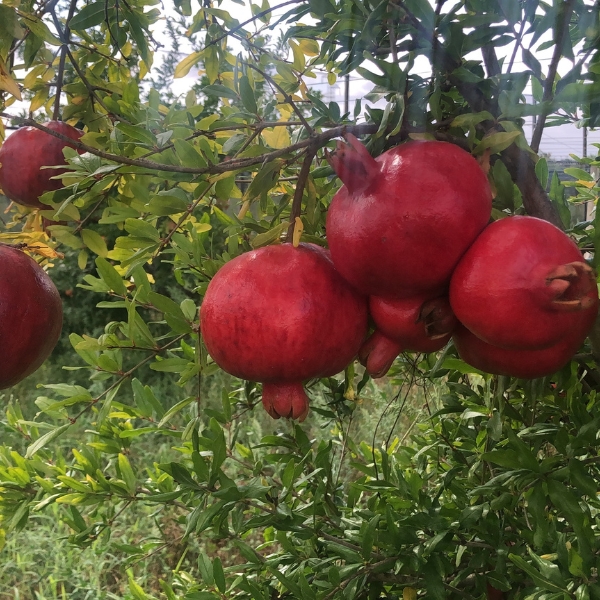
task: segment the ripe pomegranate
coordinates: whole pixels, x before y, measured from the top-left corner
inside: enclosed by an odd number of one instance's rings
[[[302,385],[303,380],[334,375],[344,369],[356,355],[367,331],[367,301],[348,285],[335,269],[326,250],[311,244],[300,244],[297,248],[290,244],[260,248],[237,257],[221,268],[210,283],[200,309],[201,331],[208,352],[219,366],[236,377],[263,383],[263,406],[273,418],[283,417],[304,420],[308,411],[308,399]]]
[[[62,305],[59,293],[48,275],[34,260],[22,251],[0,244],[0,346],[3,358],[0,364],[0,390],[14,385],[39,368],[51,353],[59,338],[62,326]]]
[[[392,298],[403,298],[428,293],[432,296],[443,292],[458,261],[490,219],[492,196],[486,176],[474,158],[456,145],[435,141],[412,141],[393,148],[373,159],[366,148],[352,135],[346,135],[348,145],[339,141],[336,153],[329,160],[344,185],[333,198],[327,217],[327,236],[333,262],[343,277],[364,294]]]
[[[453,275],[450,287],[450,303],[459,321],[480,339],[494,346],[521,350],[542,349],[553,346],[576,330],[587,333],[594,323],[598,309],[598,294],[595,276],[574,242],[554,225],[534,217],[514,216],[497,221],[488,226],[462,258]]]
[[[463,326],[459,325],[453,335],[454,344],[461,359],[472,366],[487,373],[530,379],[542,377],[553,374],[566,365],[583,342],[585,335],[571,336],[548,348],[534,350],[512,349],[500,348],[487,343],[480,339]]]
[[[362,346],[359,352],[359,359],[371,376],[377,378],[385,375],[396,357],[403,351],[426,352],[435,352],[441,349],[449,340],[457,322],[451,309],[447,297],[443,296],[431,299],[421,296],[403,299],[390,300],[372,296],[369,300],[370,313],[376,325],[377,329]]]
[[[7,197],[16,203],[31,207],[38,208],[45,207],[37,200],[45,192],[60,189],[62,186],[61,179],[50,179],[61,174],[65,170],[49,169],[42,169],[43,166],[53,166],[66,164],[62,150],[67,144],[61,140],[37,128],[29,126],[19,129],[7,138],[0,148],[0,188]],[[64,135],[76,141],[82,136],[83,132],[63,122],[57,121],[52,121],[45,124],[47,128]]]

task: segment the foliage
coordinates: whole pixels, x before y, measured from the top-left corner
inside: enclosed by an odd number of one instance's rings
[[[6,408],[0,459],[0,558],[47,514],[69,529],[68,548],[120,557],[121,584],[106,598],[220,599],[482,598],[490,589],[511,598],[599,598],[598,467],[597,333],[570,365],[554,377],[528,382],[482,375],[458,359],[451,345],[438,356],[400,356],[387,382],[375,384],[353,364],[340,377],[309,383],[313,409],[306,424],[271,422],[260,411],[260,386],[226,377],[207,355],[199,335],[197,307],[210,279],[226,261],[249,249],[280,242],[302,222],[302,240],[326,245],[324,222],[329,201],[339,185],[325,158],[345,131],[364,136],[373,155],[408,139],[437,138],[470,150],[488,172],[495,191],[494,218],[526,213],[569,227],[568,201],[597,201],[597,182],[586,170],[572,171],[579,196],[569,199],[537,153],[544,128],[565,122],[599,125],[600,3],[587,0],[437,0],[289,0],[278,5],[252,5],[247,21],[224,4],[177,1],[174,14],[143,0],[71,2],[61,10],[55,2],[4,0],[0,6],[0,80],[2,125],[29,125],[60,117],[87,130],[77,150],[64,150],[71,166],[61,190],[43,195],[44,211],[12,206],[0,240],[25,244],[77,300],[81,315],[68,323],[74,357],[58,380],[42,379],[39,391],[18,387]],[[310,81],[320,71],[330,82],[354,72],[372,82],[373,90],[348,114],[310,90]],[[598,267],[597,218],[571,231]],[[164,83],[187,75],[199,64],[203,73],[182,99],[170,94]],[[154,68],[158,32],[166,21],[172,44],[170,59]],[[139,567],[170,550],[178,556],[152,580]],[[530,144],[523,134],[524,117],[535,115],[538,122]],[[153,526],[169,516],[175,524],[167,532]],[[142,534],[121,524],[147,521]],[[561,78],[556,73],[560,60],[571,63]],[[537,103],[527,104],[523,93],[530,88]],[[175,67],[172,52],[186,52]],[[34,118],[18,117],[22,105]]]

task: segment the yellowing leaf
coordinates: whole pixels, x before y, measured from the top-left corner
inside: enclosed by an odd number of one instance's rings
[[[284,148],[290,145],[291,142],[289,134],[285,126],[280,126],[278,127],[264,129],[261,134],[266,143],[271,147],[277,149]]]
[[[48,88],[43,88],[38,90],[32,99],[30,104],[29,111],[32,112],[36,111],[44,105],[48,98],[48,92],[49,92]]]
[[[305,57],[299,45],[290,39],[288,42],[292,50],[294,59],[293,61],[292,68],[298,71],[302,71],[305,67]]]
[[[415,589],[411,587],[405,587],[403,590],[403,600],[416,600],[417,597],[417,593]]]
[[[293,235],[293,246],[298,247],[302,233],[303,233],[304,227],[302,221],[299,217],[295,217],[295,221]]]
[[[0,90],[4,90],[12,95],[18,100],[22,100],[21,92],[17,83],[12,77],[9,72],[4,62],[0,59]]]
[[[217,50],[215,46],[210,46],[205,49],[204,54],[204,62],[207,76],[211,85],[216,81],[219,73],[219,60]]]
[[[184,58],[183,60],[179,62],[175,69],[174,74],[174,78],[180,78],[186,76],[189,72],[192,67],[200,60],[204,52],[205,51],[197,51]]]
[[[330,71],[327,75],[327,78],[329,85],[333,85],[335,84],[337,80],[337,76],[335,73],[331,72]]]
[[[106,244],[103,238],[96,232],[92,230],[88,229],[83,229],[81,232],[81,236],[84,244],[91,250],[99,256],[104,258],[107,257],[108,251]]]
[[[307,56],[317,56],[320,52],[320,48],[318,43],[316,40],[308,39],[298,39],[299,45],[303,53]]]
[[[27,250],[32,253],[47,258],[64,258],[64,254],[58,252],[49,246],[38,241],[35,245],[27,246]]]

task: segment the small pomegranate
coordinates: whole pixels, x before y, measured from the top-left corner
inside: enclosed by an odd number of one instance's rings
[[[451,309],[447,297],[443,296],[431,299],[421,296],[403,299],[389,300],[373,296],[369,300],[370,313],[376,325],[377,329],[362,346],[359,352],[359,359],[371,376],[377,378],[385,375],[396,357],[403,351],[426,352],[435,352],[441,349],[449,340],[457,322]]]
[[[327,217],[327,236],[333,262],[343,277],[364,294],[392,298],[403,298],[428,293],[432,296],[443,292],[458,261],[490,219],[492,196],[486,176],[475,159],[456,145],[435,141],[412,141],[393,148],[373,159],[366,148],[352,135],[346,135],[349,145],[339,142],[336,153],[329,160],[344,185],[333,198]]]
[[[19,129],[6,138],[0,149],[0,188],[9,199],[19,204],[36,208],[45,207],[39,202],[39,198],[44,192],[60,189],[62,186],[61,179],[50,179],[61,174],[65,170],[51,169],[42,169],[43,166],[54,166],[66,164],[62,150],[67,144],[61,140],[39,129],[30,126]],[[83,132],[61,121],[52,121],[45,124],[47,128],[64,135],[76,141],[80,139]]]
[[[301,244],[296,248],[291,243],[253,250],[232,260],[220,269],[210,283],[200,309],[201,330],[205,345],[215,362],[226,371],[239,378],[263,383],[263,406],[273,418],[283,417],[303,420],[308,412],[308,399],[302,385],[303,380],[334,375],[342,370],[354,359],[367,332],[367,301],[347,284],[334,267],[326,250],[311,244]]]
[[[34,260],[22,251],[0,244],[0,347],[3,357],[0,363],[0,389],[11,387],[38,369],[51,353],[60,336],[62,325],[62,305],[59,293],[49,276]]]
[[[598,294],[595,276],[574,242],[554,225],[534,217],[514,216],[497,221],[488,226],[472,245],[458,265],[452,277],[450,288],[450,304],[459,321],[480,339],[494,346],[521,350],[542,349],[553,346],[576,330],[587,333],[594,323],[598,309]]]
[[[510,376],[525,379],[530,379],[542,377],[553,374],[567,364],[585,339],[585,335],[571,336],[550,347],[536,350],[525,350],[500,348],[484,342],[463,326],[459,324],[453,335],[454,344],[461,359],[472,366],[482,371],[492,374]]]

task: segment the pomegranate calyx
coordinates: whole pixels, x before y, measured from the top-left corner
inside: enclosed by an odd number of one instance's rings
[[[451,308],[449,301],[447,297],[439,297],[423,303],[418,315],[417,323],[422,322],[424,325],[427,337],[433,340],[440,339],[452,333],[457,324],[457,320]]]
[[[375,330],[371,336],[366,340],[360,349],[358,355],[359,360],[372,378],[380,378],[385,376],[395,359],[403,350],[402,346],[397,342],[390,339],[378,330]]]
[[[275,383],[264,383],[263,387],[262,402],[265,409],[272,418],[277,419],[281,417],[285,418],[298,420],[300,422],[304,421],[309,411],[309,401],[301,382],[277,382]]]
[[[596,278],[593,270],[586,262],[576,261],[571,263],[560,265],[548,274],[546,278],[546,285],[551,291],[553,295],[551,305],[556,310],[567,312],[572,312],[586,310],[593,306],[597,301],[593,294],[589,293],[596,289]]]
[[[331,166],[342,181],[352,194],[364,190],[373,178],[380,173],[379,165],[376,160],[372,157],[366,147],[352,134],[345,134],[346,143],[338,141],[336,145],[336,150],[334,154],[327,154],[326,157]]]

